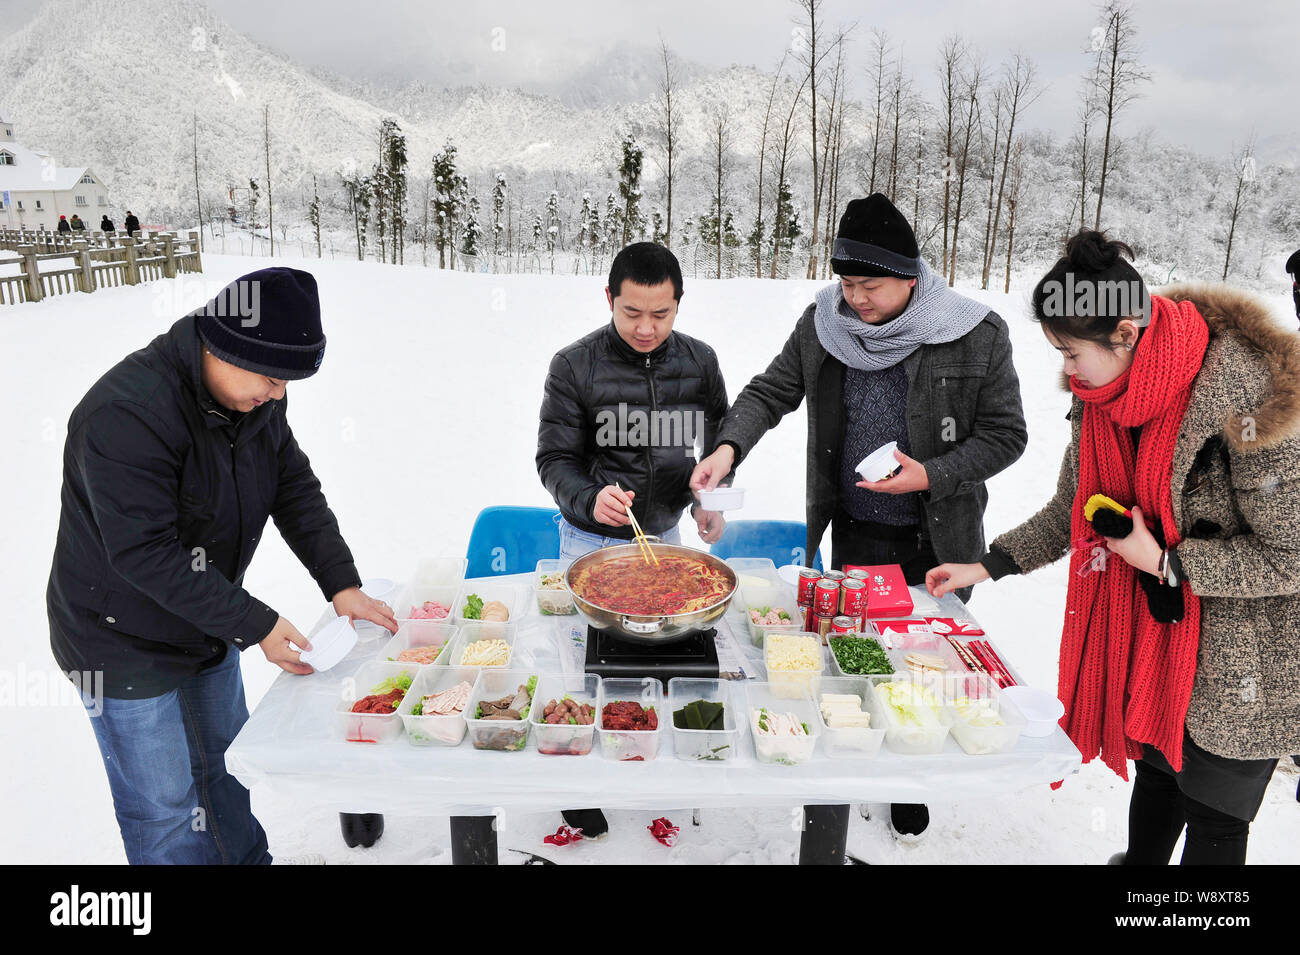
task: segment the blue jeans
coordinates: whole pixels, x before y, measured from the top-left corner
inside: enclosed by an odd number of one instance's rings
[[[249,792],[225,769],[225,752],[248,717],[237,651],[230,649],[221,664],[196,674],[176,689],[155,698],[84,700],[105,765],[124,846],[130,864],[270,864],[266,834],[251,812]]]
[[[560,546],[560,560],[574,560],[604,546],[633,543],[629,539],[605,537],[584,531],[561,518],[559,522]],[[680,533],[676,526],[657,535],[665,544],[681,544]]]

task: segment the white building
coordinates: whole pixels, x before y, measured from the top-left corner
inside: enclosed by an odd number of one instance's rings
[[[88,232],[99,229],[102,216],[108,212],[118,231],[123,230],[124,210],[117,217],[110,213],[107,190],[99,176],[90,167],[61,167],[49,155],[24,147],[15,140],[13,123],[0,116],[0,227],[56,230],[61,215],[71,221],[74,213],[84,220]]]

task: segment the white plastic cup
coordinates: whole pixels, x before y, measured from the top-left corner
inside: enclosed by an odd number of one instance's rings
[[[855,471],[861,480],[874,482],[883,480],[895,473],[903,466],[893,455],[898,446],[897,441],[891,441],[869,454],[857,464]]]
[[[310,640],[313,649],[301,652],[300,657],[302,663],[312,666],[318,672],[328,670],[339,663],[351,652],[357,641],[357,634],[347,617],[339,617],[322,627]]]

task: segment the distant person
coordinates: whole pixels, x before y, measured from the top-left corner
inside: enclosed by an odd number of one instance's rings
[[[74,214],[71,220],[70,227],[72,231],[85,231],[85,222],[76,214]]]
[[[102,218],[100,226],[101,231],[108,233],[115,233],[115,226],[113,221],[105,214]]]
[[[1297,319],[1300,320],[1300,250],[1296,250],[1287,261],[1285,268],[1292,278],[1292,293],[1297,315]]]
[[[124,225],[128,235],[135,236],[140,232],[140,224],[138,218],[128,209],[125,220]]]
[[[58,222],[57,231],[61,233],[70,233],[72,227],[65,216],[61,215]]]

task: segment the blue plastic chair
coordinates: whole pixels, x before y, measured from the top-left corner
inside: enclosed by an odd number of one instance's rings
[[[807,531],[805,523],[789,521],[729,521],[720,540],[711,546],[711,553],[724,560],[733,557],[770,558],[778,567],[788,564],[803,564],[805,560]],[[819,570],[823,569],[819,550],[814,554],[812,566]]]
[[[532,572],[539,560],[559,558],[558,510],[534,507],[508,506],[491,506],[480,511],[473,526],[467,550],[467,577],[481,577]]]

